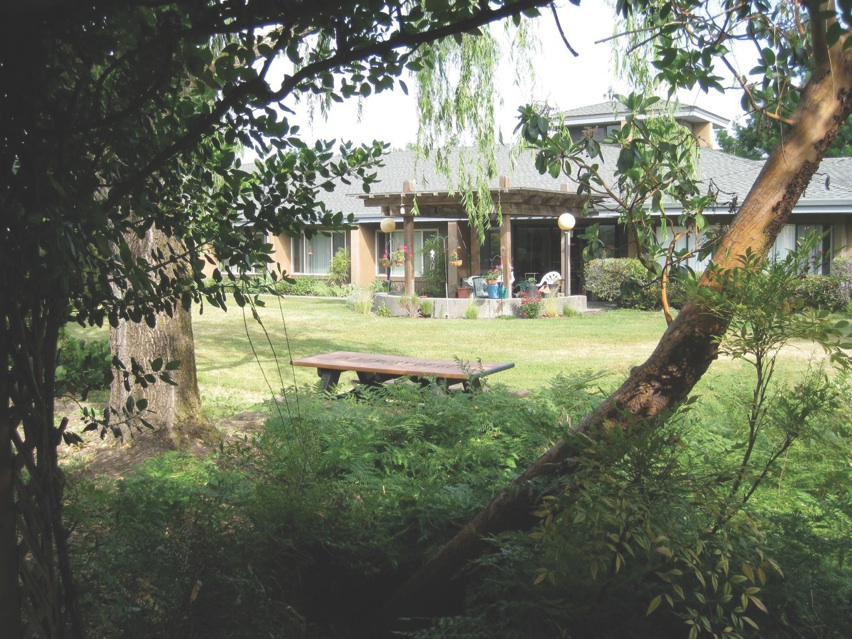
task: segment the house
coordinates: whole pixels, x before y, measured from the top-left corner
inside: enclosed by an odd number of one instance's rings
[[[480,274],[499,263],[518,280],[558,271],[569,281],[571,293],[583,292],[582,240],[577,233],[596,222],[609,257],[633,256],[636,249],[603,199],[591,202],[586,216],[583,211],[585,201],[564,178],[538,174],[532,153],[501,145],[496,152],[497,171],[490,188],[490,198],[502,211],[502,220],[493,219],[480,241],[467,219],[460,195],[429,159],[422,158],[413,150],[390,151],[379,173],[377,192],[363,195],[355,184],[323,195],[330,209],[353,215],[358,223],[350,230],[314,234],[311,238],[279,236],[272,239],[274,258],[280,267],[294,275],[327,275],[332,254],[343,246],[351,251],[353,283],[365,285],[386,277],[379,260],[389,246],[412,246],[413,258],[391,269],[391,279],[406,285],[406,292],[412,294],[430,256],[422,248],[433,238],[439,238],[448,252],[457,251],[463,265],[448,267],[448,280],[452,286],[471,275]],[[795,246],[797,240],[814,229],[827,233],[822,250],[828,256],[847,255],[852,241],[852,158],[826,158],[773,246],[773,255],[782,255]],[[728,125],[726,120],[697,107],[683,107],[674,112],[674,117],[691,131],[699,142],[701,178],[725,195],[719,199],[742,201],[763,166],[763,162],[736,157],[713,148],[713,129]],[[565,112],[565,122],[576,136],[590,133],[601,140],[615,127],[621,126],[623,116],[612,101]],[[726,224],[733,216],[727,204],[704,212],[712,224]],[[563,233],[557,225],[558,216],[568,211],[578,219],[574,233]],[[604,171],[615,166],[619,148],[602,143]],[[388,235],[379,228],[384,219],[394,220],[397,228]],[[671,203],[666,211],[676,218],[678,205]],[[698,269],[703,265],[693,258],[691,266]],[[686,236],[680,240],[685,247],[692,240]],[[458,167],[458,153],[449,155]]]

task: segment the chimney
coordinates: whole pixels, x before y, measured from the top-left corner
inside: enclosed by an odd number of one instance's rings
[[[403,193],[413,193],[416,189],[416,181],[412,180],[407,180],[403,182]]]
[[[500,175],[498,182],[499,188],[506,190],[510,188],[510,184],[509,177],[505,175]]]

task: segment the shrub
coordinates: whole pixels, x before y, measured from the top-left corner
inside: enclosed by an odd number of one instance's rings
[[[421,300],[421,314],[425,317],[431,317],[433,313],[434,307],[434,303],[430,300]]]
[[[646,310],[659,310],[661,306],[661,286],[658,280],[642,266],[639,260],[631,258],[592,259],[586,266],[586,290],[604,301],[616,302],[619,307]],[[678,279],[680,275],[686,276],[686,269],[680,269],[676,276],[670,277],[667,288],[667,295],[670,306],[680,308],[686,301],[685,289]]]
[[[558,308],[556,296],[552,294],[546,296],[544,304],[544,311],[545,315],[549,318],[555,318],[558,314]]]
[[[583,313],[568,304],[564,304],[562,311],[563,316],[567,318],[574,318],[583,317]]]
[[[479,313],[479,309],[475,304],[471,303],[466,308],[464,314],[465,319],[473,320],[478,319]]]
[[[275,284],[275,290],[281,294],[301,296],[321,296],[326,297],[335,295],[340,293],[341,289],[330,286],[329,282],[325,279],[313,276],[298,276],[291,281],[281,280]]]
[[[347,306],[355,312],[362,315],[370,315],[374,301],[374,292],[370,289],[366,288],[354,287],[347,298]]]
[[[401,296],[398,301],[401,308],[407,312],[410,317],[418,317],[419,311],[421,305],[421,301],[418,295],[415,292],[414,294]]]
[[[852,258],[848,257],[840,257],[833,260],[832,267],[832,276],[838,281],[841,299],[844,305],[852,303]]]
[[[591,260],[586,264],[585,273],[585,284],[586,290],[594,294],[600,299],[605,301],[618,302],[621,298],[623,285],[630,280],[642,281],[645,277],[646,271],[637,260],[630,258],[608,258]]]
[[[90,391],[109,388],[113,378],[109,340],[87,340],[70,337],[64,329],[60,335],[56,372],[56,397],[66,393],[77,394],[85,401]]]
[[[801,300],[806,307],[831,311],[841,310],[845,304],[843,298],[840,279],[832,276],[814,275],[806,275],[801,278],[795,290],[795,296]]]
[[[521,292],[521,302],[518,308],[518,313],[519,317],[527,319],[533,319],[538,318],[542,311],[544,304],[543,298],[538,293],[534,296],[530,296],[525,292]]]
[[[340,248],[334,255],[331,262],[328,281],[332,284],[337,285],[347,284],[350,280],[351,266],[351,259],[349,250],[345,248]]]

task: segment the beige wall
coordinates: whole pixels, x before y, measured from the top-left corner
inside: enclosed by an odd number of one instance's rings
[[[700,147],[715,148],[715,138],[712,124],[708,122],[702,123],[693,123],[691,128],[693,136],[696,138]]]
[[[375,238],[378,226],[368,226],[362,225],[350,231],[349,239],[351,259],[351,271],[352,283],[361,286],[366,286],[372,283],[376,277],[376,242]]]
[[[292,274],[292,243],[290,237],[285,234],[274,236],[269,240],[272,245],[272,251],[271,256],[275,262],[269,265],[271,271],[275,271],[288,274]]]

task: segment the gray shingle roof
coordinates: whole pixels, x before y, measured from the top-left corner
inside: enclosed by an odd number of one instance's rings
[[[417,192],[441,192],[453,190],[445,175],[437,171],[433,159],[419,157],[414,150],[395,150],[384,156],[384,166],[378,169],[378,182],[373,185],[372,193],[402,193],[404,181],[415,180]],[[764,165],[763,160],[751,160],[734,156],[718,150],[703,148],[700,154],[700,169],[703,180],[708,186],[711,182],[721,192],[720,201],[730,201],[734,194],[741,203]],[[821,167],[798,204],[795,212],[806,212],[818,206],[835,210],[840,206],[845,213],[852,213],[852,158],[828,158],[822,161]],[[534,152],[513,150],[511,146],[499,146],[496,156],[497,172],[489,181],[491,188],[498,188],[499,175],[509,176],[510,188],[531,188],[557,191],[568,180],[563,176],[554,179],[548,174],[542,175],[535,169]],[[363,194],[359,183],[348,185],[341,184],[332,192],[320,195],[332,210],[354,215],[357,219],[374,218],[380,214],[379,210],[367,208],[357,196]],[[601,167],[604,178],[611,183],[619,149],[612,145],[601,145],[603,160]],[[460,162],[458,150],[452,150],[449,157],[455,176]],[[570,191],[575,192],[577,187],[571,182]],[[464,162],[471,163],[469,158]]]

